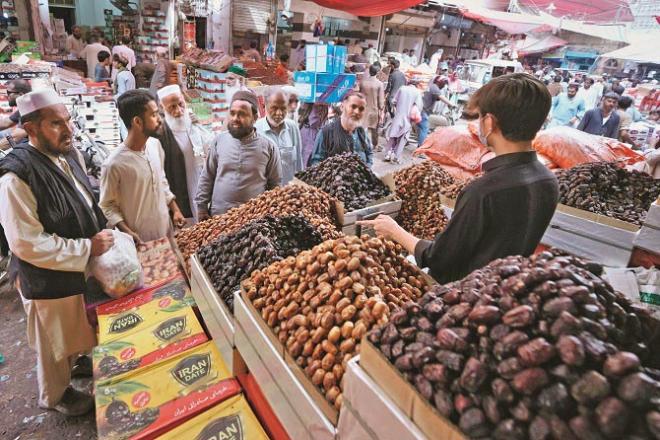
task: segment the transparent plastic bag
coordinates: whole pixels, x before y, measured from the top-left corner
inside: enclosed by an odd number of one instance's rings
[[[96,278],[106,294],[113,298],[119,298],[138,288],[142,287],[143,283],[143,273],[134,242],[131,236],[117,230],[113,230],[114,240],[114,244],[107,252],[97,257],[91,257],[89,263],[88,270],[90,275]]]

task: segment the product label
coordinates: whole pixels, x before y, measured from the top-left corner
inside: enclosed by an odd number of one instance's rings
[[[143,321],[141,317],[135,313],[131,312],[115,319],[110,323],[109,333],[113,334],[116,333],[122,333],[131,329],[137,326]]]
[[[153,334],[159,339],[165,342],[167,342],[174,338],[180,334],[185,330],[186,326],[186,320],[185,316],[168,319],[164,322],[154,330]]]
[[[196,438],[196,440],[244,440],[243,428],[238,414],[231,414],[233,415],[218,418],[209,423]]]
[[[211,358],[210,353],[205,353],[203,354],[198,354],[187,357],[181,360],[171,371],[172,376],[181,384],[184,386],[189,386],[208,375],[211,369]]]

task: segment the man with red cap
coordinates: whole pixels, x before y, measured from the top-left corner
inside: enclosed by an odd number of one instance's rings
[[[63,102],[53,89],[31,92],[16,99],[23,126],[28,136],[28,141],[19,145],[0,162],[0,219],[13,255],[9,271],[21,296],[27,316],[28,342],[37,353],[37,377],[39,388],[39,407],[53,409],[70,416],[83,415],[94,407],[93,397],[71,388],[70,379],[79,354],[90,350],[96,343],[95,333],[87,320],[83,298],[86,287],[84,272],[90,257],[101,255],[113,246],[113,234],[105,229],[106,220],[95,199],[79,153],[72,145],[72,131],[69,114]]]

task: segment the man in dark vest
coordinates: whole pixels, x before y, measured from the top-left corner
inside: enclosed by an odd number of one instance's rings
[[[362,124],[365,115],[367,103],[365,96],[361,93],[352,91],[345,95],[341,104],[341,115],[325,125],[317,135],[313,153],[309,161],[308,166],[314,165],[330,157],[348,152],[356,153],[369,167],[373,165],[373,154],[371,142]]]
[[[178,85],[170,85],[160,89],[157,93],[164,116],[164,123],[158,137],[164,152],[164,170],[171,190],[184,217],[190,222],[196,222],[198,218],[194,201],[199,180],[209,148],[214,144],[215,137],[211,132],[200,125],[192,121],[182,91]]]
[[[39,407],[53,409],[70,416],[81,415],[92,409],[95,404],[92,397],[70,387],[71,372],[78,355],[91,349],[96,343],[95,333],[86,318],[83,296],[86,286],[84,272],[90,257],[102,255],[114,244],[112,233],[104,229],[106,221],[95,200],[79,154],[72,146],[72,132],[69,113],[57,93],[52,89],[28,93],[17,100],[23,126],[28,136],[28,141],[19,145],[6,157],[0,161],[0,222],[4,228],[13,257],[10,266],[10,275],[20,293],[27,316],[28,342],[37,353],[37,376],[39,388]]]

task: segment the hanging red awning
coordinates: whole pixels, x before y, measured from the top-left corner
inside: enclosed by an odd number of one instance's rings
[[[381,16],[393,14],[424,2],[419,0],[400,0],[396,1],[390,0],[312,0],[316,3],[326,8],[344,11],[356,16]]]
[[[546,12],[556,17],[566,17],[572,19],[577,19],[587,21],[605,21],[610,22],[614,20],[621,21],[633,21],[633,17],[627,0],[518,0],[521,5]]]

